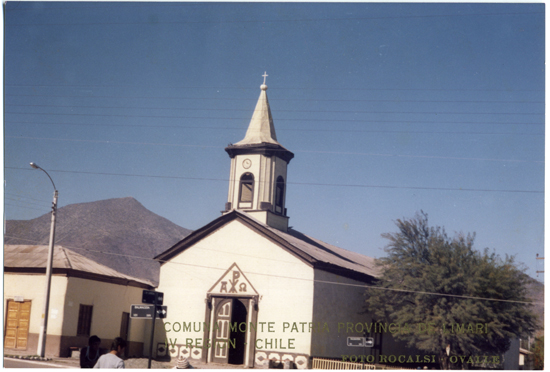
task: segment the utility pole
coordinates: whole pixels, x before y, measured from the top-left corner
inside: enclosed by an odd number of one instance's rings
[[[48,176],[54,188],[54,193],[52,207],[52,211],[50,232],[48,254],[46,269],[46,285],[44,303],[44,309],[42,314],[41,325],[39,335],[37,353],[40,357],[45,357],[45,348],[47,331],[47,327],[49,311],[49,305],[51,286],[53,258],[54,252],[56,217],[58,196],[58,192],[53,181],[47,172],[31,161],[30,166],[35,169],[40,169]]]

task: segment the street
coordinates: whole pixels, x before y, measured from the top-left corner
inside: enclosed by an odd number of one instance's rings
[[[4,358],[3,368],[75,368],[66,365],[56,364],[51,362],[35,361],[25,360],[10,358]]]

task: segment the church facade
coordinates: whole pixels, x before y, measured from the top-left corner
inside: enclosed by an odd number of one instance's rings
[[[244,139],[225,148],[231,160],[228,198],[221,216],[188,236],[155,258],[161,265],[158,291],[164,292],[164,304],[168,306],[168,317],[156,328],[155,341],[158,356],[185,357],[209,363],[225,363],[253,367],[264,366],[270,362],[292,362],[296,368],[308,368],[312,357],[341,359],[343,355],[382,353],[380,338],[373,334],[376,346],[368,348],[353,346],[353,338],[369,335],[364,326],[373,320],[363,311],[365,286],[373,283],[378,273],[373,259],[323,242],[289,227],[286,205],[287,168],[294,155],[277,141],[264,80],[254,113]]]

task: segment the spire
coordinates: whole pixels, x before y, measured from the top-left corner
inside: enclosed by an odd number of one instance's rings
[[[268,87],[265,83],[268,75],[264,72],[264,83],[260,86],[261,92],[250,123],[244,139],[234,145],[243,145],[267,143],[278,144],[272,117],[266,92]]]

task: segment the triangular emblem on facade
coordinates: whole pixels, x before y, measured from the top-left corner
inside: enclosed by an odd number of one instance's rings
[[[229,295],[238,296],[243,295],[254,296],[258,295],[258,293],[235,262],[231,266],[208,292],[210,295]]]

